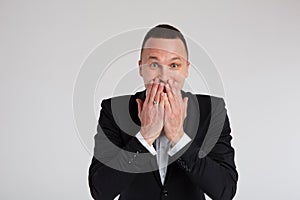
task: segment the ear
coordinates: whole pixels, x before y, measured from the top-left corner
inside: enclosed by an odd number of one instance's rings
[[[186,67],[185,78],[187,78],[189,74],[189,70],[190,62],[188,61],[186,61]]]
[[[143,77],[142,72],[142,61],[140,60],[138,61],[139,69],[139,73],[141,77]]]

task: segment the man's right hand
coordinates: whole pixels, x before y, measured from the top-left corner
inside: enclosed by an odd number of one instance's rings
[[[141,134],[150,146],[152,145],[154,141],[158,138],[161,132],[164,125],[163,123],[164,115],[164,99],[166,94],[163,91],[164,87],[164,83],[159,83],[159,79],[157,77],[155,80],[146,85],[147,95],[144,102],[143,103],[141,99],[136,99],[138,106],[138,115],[141,122],[141,128],[140,132]]]

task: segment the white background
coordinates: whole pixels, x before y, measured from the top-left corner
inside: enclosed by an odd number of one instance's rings
[[[236,162],[240,176],[237,193],[235,199],[300,199],[299,181],[300,177],[299,146],[299,115],[300,107],[299,82],[300,62],[299,56],[300,48],[300,1],[249,1],[186,1],[182,2],[168,1],[72,1],[62,0],[36,1],[30,0],[26,1],[0,0],[0,75],[1,79],[0,90],[1,97],[0,102],[0,199],[10,200],[21,199],[91,199],[89,192],[87,178],[91,155],[83,146],[77,134],[72,109],[72,92],[81,64],[95,46],[112,36],[124,31],[144,27],[151,27],[159,23],[171,23],[202,45],[213,59],[222,78],[225,89],[227,107],[232,127],[233,145],[236,150]],[[96,129],[96,123],[86,132],[93,135]]]

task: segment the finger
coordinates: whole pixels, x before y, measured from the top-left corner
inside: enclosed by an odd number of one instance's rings
[[[183,99],[179,97],[181,97],[181,92],[179,88],[178,89],[178,84],[177,82],[172,80],[168,80],[171,90],[175,100],[179,100]]]
[[[178,100],[182,100],[183,98],[182,97],[181,88],[180,90],[179,85],[176,81],[174,84],[175,84],[176,91],[178,99]]]
[[[176,108],[181,107],[182,104],[183,106],[183,101],[181,93],[181,91],[178,86],[178,83],[176,81],[170,80],[169,79],[170,85],[170,86],[174,99],[174,107]],[[173,107],[172,108],[173,110]]]
[[[166,114],[170,113],[171,111],[171,106],[167,95],[166,94],[165,92],[164,95],[164,105]]]
[[[165,101],[165,99],[166,93],[162,92],[160,94],[160,101],[159,105],[161,110],[164,111]]]
[[[151,92],[153,85],[153,80],[151,80],[146,86],[146,97],[144,103],[144,104],[148,104]]]
[[[150,97],[149,98],[149,102],[147,103],[153,104],[155,96],[156,96],[156,93],[159,85],[159,81],[158,78],[155,78],[152,89],[151,90]]]
[[[184,97],[183,101],[184,103],[184,118],[186,118],[187,114],[188,101],[188,97]]]
[[[141,99],[136,99],[136,100],[138,107],[138,114],[140,117],[140,114],[142,110],[143,103]]]
[[[176,106],[175,99],[172,92],[169,84],[166,84],[166,86],[167,98],[170,105],[170,107],[172,110],[176,109]]]
[[[160,101],[161,98],[160,97],[162,92],[164,88],[164,83],[160,83],[158,89],[156,93],[155,100],[158,104],[162,101]]]

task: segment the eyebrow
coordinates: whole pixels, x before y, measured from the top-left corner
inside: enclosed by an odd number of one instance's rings
[[[179,57],[174,57],[170,60],[174,61],[172,60],[181,60],[181,58]]]
[[[157,58],[159,57],[153,56],[149,56],[148,59],[160,60]],[[171,61],[176,60],[181,60],[181,58],[179,57],[174,57],[170,59]]]
[[[149,56],[148,59],[152,59],[159,60],[156,56]]]

